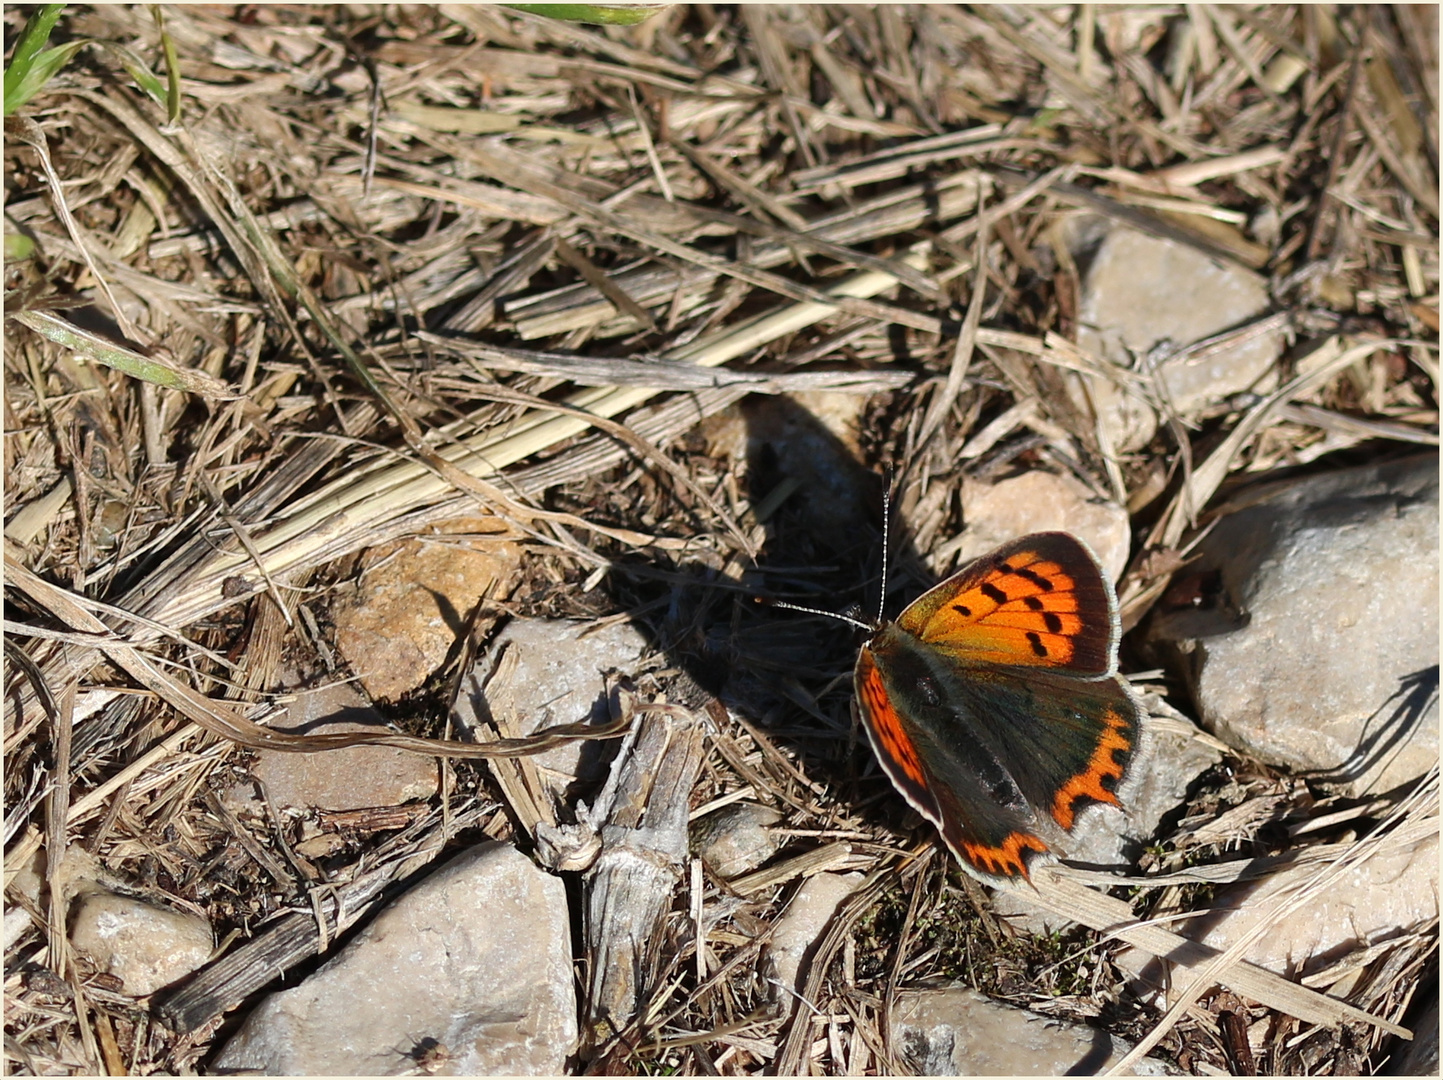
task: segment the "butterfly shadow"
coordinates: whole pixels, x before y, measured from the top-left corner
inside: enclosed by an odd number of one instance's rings
[[[878,813],[895,823],[905,803],[878,795],[893,790],[874,760],[864,732],[851,719],[852,673],[862,635],[854,625],[828,615],[780,609],[757,600],[765,598],[834,613],[850,612],[865,621],[899,612],[900,600],[879,603],[883,571],[883,477],[861,465],[858,454],[803,405],[781,395],[755,395],[740,401],[734,417],[745,440],[747,504],[762,526],[756,557],[737,582],[699,576],[696,587],[671,583],[664,616],[643,616],[654,643],[689,677],[772,743],[786,750],[806,778],[834,793],[840,804],[873,821]],[[894,526],[886,546],[888,593],[910,599],[932,583],[911,540]],[[617,599],[637,611],[642,595]],[[785,776],[787,766],[776,762],[771,775]]]

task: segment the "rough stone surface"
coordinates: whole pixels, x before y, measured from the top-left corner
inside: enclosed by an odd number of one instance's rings
[[[1159,613],[1148,630],[1156,640],[1172,643],[1195,695],[1202,723],[1223,741],[1272,764],[1327,773],[1325,778],[1350,785],[1354,793],[1385,791],[1421,775],[1438,761],[1437,704],[1439,649],[1438,456],[1427,454],[1372,466],[1327,473],[1256,493],[1245,508],[1222,519],[1199,548],[1200,559],[1188,567],[1208,603]]]
[[[1359,866],[1331,879],[1318,895],[1274,925],[1244,953],[1244,959],[1288,978],[1305,977],[1342,960],[1351,951],[1419,930],[1438,918],[1439,840],[1434,834],[1398,849],[1384,850]],[[1216,896],[1208,915],[1187,920],[1176,928],[1176,932],[1220,950],[1228,949],[1264,917],[1284,890],[1291,890],[1318,873],[1317,866],[1299,866],[1225,889]],[[1130,947],[1117,954],[1117,965],[1134,975],[1134,991],[1144,995],[1155,994],[1169,985],[1168,964]]]
[[[764,957],[764,967],[781,985],[774,985],[772,991],[778,1001],[795,1003],[796,999],[782,988],[800,992],[807,973],[807,965],[816,944],[843,901],[859,887],[865,876],[859,873],[819,873],[807,879],[798,890],[776,924]]]
[[[1208,338],[1265,312],[1271,305],[1265,278],[1235,265],[1224,264],[1189,247],[1124,228],[1108,229],[1088,261],[1079,298],[1078,343],[1083,349],[1126,369],[1134,369],[1159,347],[1170,351]],[[1183,417],[1196,417],[1239,391],[1267,392],[1276,385],[1275,363],[1285,345],[1280,331],[1253,337],[1228,349],[1161,363],[1155,375],[1172,407]],[[1118,452],[1145,446],[1157,427],[1158,415],[1144,402],[1101,378],[1091,381],[1092,400]],[[1075,399],[1085,401],[1075,377],[1071,377]]]
[[[919,1076],[1096,1075],[1108,1069],[1131,1048],[1099,1028],[1053,1019],[990,1000],[968,987],[904,991],[898,994],[891,1012],[892,1035],[904,1063]],[[1168,1067],[1161,1061],[1145,1058],[1134,1066],[1129,1075],[1169,1075]]]
[[[775,854],[784,838],[773,828],[783,817],[776,809],[751,803],[740,803],[712,812],[691,825],[691,845],[694,853],[706,862],[719,877],[729,879],[759,867]]]
[[[123,980],[125,993],[143,998],[201,968],[214,950],[211,924],[200,915],[168,909],[108,892],[94,891],[79,898],[72,916],[71,942],[76,951],[89,956],[100,969]]]
[[[631,623],[614,623],[598,627],[589,622],[517,618],[505,625],[483,658],[465,679],[454,713],[458,728],[465,730],[495,719],[509,737],[522,737],[549,726],[584,722],[609,723],[608,676],[637,674],[646,667],[645,658],[651,650],[645,636]],[[565,791],[575,780],[588,784],[603,777],[608,749],[596,743],[578,741],[559,746],[528,759],[537,769],[542,785],[557,801],[566,801]]]
[[[468,615],[482,597],[512,578],[520,553],[514,544],[485,537],[500,527],[494,518],[473,518],[446,524],[444,532],[370,550],[354,594],[335,606],[336,644],[372,699],[393,701],[423,684],[445,658],[463,628]]]
[[[259,750],[252,772],[279,807],[294,809],[316,808],[337,811],[390,806],[435,795],[439,782],[437,763],[432,759],[391,747],[359,746],[318,753],[293,753]],[[278,729],[308,734],[388,730],[381,718],[352,684],[340,683],[298,693],[285,718],[271,724]],[[228,793],[228,802],[243,809],[259,802],[254,785],[242,783]]]
[[[1130,547],[1130,524],[1126,509],[1098,497],[1074,477],[1035,469],[991,484],[964,478],[962,493],[963,516],[968,526],[955,542],[959,566],[1018,536],[1037,531],[1059,530],[1069,532],[1088,543],[1112,581],[1116,581],[1125,569]]]
[[[295,989],[274,993],[261,1002],[217,1058],[214,1068],[298,1075],[394,1075],[416,1071],[415,1057],[426,1047],[444,1046],[447,1051],[435,1070],[444,1075],[547,1075],[561,1073],[576,1044],[577,1026],[567,902],[562,880],[544,873],[508,844],[484,843],[460,855],[390,905],[341,952]]]

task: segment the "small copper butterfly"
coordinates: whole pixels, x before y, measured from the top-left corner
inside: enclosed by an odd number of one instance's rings
[[[853,617],[785,603],[780,606],[843,619],[869,631],[853,671],[857,706],[877,757],[900,793],[937,828],[963,867],[985,883],[1028,881],[1028,862],[1050,851],[1061,832],[1071,832],[1081,808],[1092,802],[1119,805],[1118,790],[1135,760],[1141,734],[1141,712],[1116,668],[1120,624],[1114,590],[1090,548],[1069,533],[1045,532],[1021,537],[980,558],[913,601],[894,622],[867,623]]]

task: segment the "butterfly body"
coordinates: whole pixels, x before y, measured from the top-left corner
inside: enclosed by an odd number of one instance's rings
[[[1092,802],[1118,804],[1117,792],[1134,761],[1140,736],[1140,713],[1115,665],[1119,628],[1113,591],[1091,551],[1066,533],[1039,533],[1013,541],[973,563],[915,600],[895,621],[878,626],[860,652],[854,675],[859,710],[875,751],[886,772],[910,803],[936,825],[958,860],[977,877],[993,883],[1027,879],[1029,861],[1053,850],[1074,826],[1079,809]]]

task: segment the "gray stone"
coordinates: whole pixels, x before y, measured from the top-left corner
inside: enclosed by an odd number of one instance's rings
[[[1218,261],[1190,247],[1123,228],[1108,229],[1088,261],[1079,299],[1078,343],[1081,348],[1124,369],[1148,371],[1151,355],[1163,354],[1153,373],[1160,392],[1181,417],[1197,417],[1240,391],[1267,392],[1276,385],[1275,364],[1285,344],[1280,330],[1260,334],[1226,348],[1169,360],[1167,354],[1241,324],[1270,308],[1266,279],[1242,267]],[[1144,446],[1156,430],[1159,416],[1147,402],[1101,377],[1089,380],[1092,404],[1108,431],[1114,450],[1121,452]],[[1079,405],[1088,408],[1077,376],[1071,376],[1070,388]]]
[[[565,620],[515,618],[498,635],[485,656],[466,677],[453,713],[458,729],[467,730],[495,720],[507,737],[523,737],[548,726],[586,722],[609,723],[608,677],[618,673],[632,676],[645,669],[649,645],[642,632],[629,623],[614,623],[597,627],[594,623]],[[557,804],[567,802],[566,790],[574,781],[593,782],[605,775],[601,746],[577,740],[526,759],[536,768],[543,787]]]
[[[905,1064],[920,1076],[1096,1075],[1110,1069],[1131,1047],[1100,1029],[1073,1022],[1062,1021],[992,1001],[968,987],[901,991],[897,996],[890,1015],[894,1042]],[[1144,1058],[1129,1071],[1128,1075],[1168,1075],[1173,1073],[1162,1061]]]
[[[79,898],[72,918],[71,943],[75,950],[90,957],[100,969],[123,980],[125,993],[142,998],[174,983],[204,965],[214,949],[212,929],[208,920],[197,914],[172,910],[104,891],[90,891]]]
[[[740,803],[720,809],[694,822],[691,827],[691,848],[720,878],[729,879],[759,867],[777,851],[783,839],[773,827],[783,816],[776,809],[751,803]]]
[[[392,747],[358,746],[316,753],[293,753],[271,750],[258,751],[252,775],[263,784],[277,807],[295,809],[317,808],[334,811],[392,806],[434,795],[440,786],[436,760]],[[375,732],[388,730],[382,718],[352,684],[338,683],[297,693],[285,716],[270,725],[280,730],[309,734],[333,732]],[[241,784],[229,791],[226,801],[240,809],[260,806],[253,785]]]
[[[1206,602],[1157,612],[1148,631],[1155,640],[1170,644],[1192,688],[1204,726],[1227,743],[1272,764],[1320,772],[1357,794],[1385,791],[1419,776],[1438,762],[1437,701],[1439,644],[1438,459],[1429,454],[1376,465],[1329,473],[1249,493],[1245,507],[1222,518],[1198,548],[1199,560],[1187,567]]]
[[[443,1075],[549,1075],[561,1072],[576,1046],[577,1027],[567,900],[562,880],[542,872],[509,844],[491,842],[462,853],[390,905],[329,962],[294,989],[274,993],[261,1002],[217,1058],[214,1068],[298,1075],[393,1075],[414,1071],[416,1058],[424,1048],[445,1047],[434,1064]]]
[[[844,900],[859,887],[865,876],[859,873],[819,873],[807,879],[798,890],[775,925],[771,939],[763,958],[763,970],[772,980],[773,998],[792,1009],[797,999],[786,991],[800,992],[808,973],[807,968],[819,939]]]

